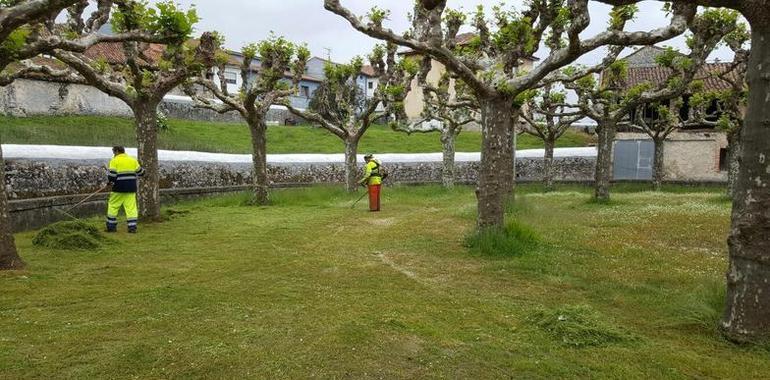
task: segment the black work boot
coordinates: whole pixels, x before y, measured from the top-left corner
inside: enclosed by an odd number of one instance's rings
[[[135,226],[129,226],[128,229],[128,233],[134,234],[137,233],[137,227]]]
[[[106,223],[106,232],[109,233],[113,233],[117,232],[117,225],[109,223]]]

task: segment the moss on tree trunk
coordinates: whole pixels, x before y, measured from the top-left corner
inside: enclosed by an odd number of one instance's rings
[[[511,185],[512,176],[510,172],[513,160],[510,134],[512,130],[511,124],[514,108],[510,99],[502,97],[482,100],[482,129],[483,139],[481,157],[481,165],[476,192],[478,203],[478,228],[501,227],[504,223],[504,203],[508,196]]]
[[[11,228],[9,208],[6,191],[5,178],[5,166],[2,154],[2,150],[0,147],[0,270],[16,269],[20,269],[24,267],[24,263],[19,256],[16,248]]]
[[[345,180],[346,190],[349,192],[356,192],[358,185],[358,176],[357,157],[359,138],[351,135],[344,140],[345,150]]]
[[[654,147],[653,168],[652,179],[653,191],[660,191],[662,188],[662,184],[665,173],[664,166],[664,160],[665,138],[656,138],[658,139],[653,139]]]
[[[252,147],[253,181],[253,195],[251,203],[255,205],[267,205],[270,203],[269,190],[269,182],[267,168],[267,127],[263,118],[259,117],[251,117],[248,123],[251,136]]]
[[[595,173],[595,184],[594,199],[601,202],[606,202],[610,200],[610,188],[612,177],[613,147],[616,133],[616,124],[613,122],[606,122],[597,126],[598,139],[596,168]]]
[[[151,102],[137,103],[133,108],[134,113],[138,148],[138,159],[145,170],[145,174],[140,178],[138,191],[140,211],[140,215],[144,220],[151,221],[158,221],[161,219],[160,206],[160,179],[157,140],[157,103]]]

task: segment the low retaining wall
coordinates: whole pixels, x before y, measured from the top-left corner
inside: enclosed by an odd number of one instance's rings
[[[106,176],[105,161],[95,160],[9,159],[6,163],[6,180],[9,198],[13,200],[84,194],[95,191],[104,184]],[[160,184],[162,189],[223,188],[231,186],[248,186],[252,180],[251,163],[166,161],[161,163],[161,177]],[[340,183],[344,182],[344,167],[342,163],[313,162],[296,162],[292,163],[270,163],[268,167],[269,178],[273,186],[289,186]],[[388,181],[392,183],[437,183],[441,181],[441,162],[384,162],[390,174]],[[591,157],[567,157],[555,159],[555,178],[559,181],[588,181],[592,180],[595,159]],[[517,161],[517,177],[519,181],[540,181],[542,170],[542,159],[525,158]],[[479,162],[457,162],[456,167],[456,178],[459,183],[476,183]]]
[[[55,221],[71,218],[63,212],[82,200],[84,196],[100,188],[105,181],[105,160],[87,159],[11,158],[6,161],[6,177],[14,230],[19,231],[33,229]],[[252,179],[251,163],[243,162],[161,161],[161,188],[165,200],[202,196],[248,189]],[[319,184],[342,184],[344,180],[344,167],[342,162],[280,162],[285,160],[278,159],[269,163],[269,178],[273,187],[286,187]],[[383,159],[390,173],[388,184],[408,184],[439,183],[441,179],[441,162],[431,161],[393,162]],[[584,182],[592,180],[595,157],[562,157],[555,159],[556,178],[560,181]],[[517,176],[519,181],[540,181],[543,160],[536,158],[522,158],[517,161]],[[456,176],[458,183],[472,184],[476,182],[479,165],[478,161],[459,161],[456,165]],[[77,217],[91,216],[103,213],[105,195],[101,195],[67,213]]]

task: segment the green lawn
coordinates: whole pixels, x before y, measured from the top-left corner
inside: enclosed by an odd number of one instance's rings
[[[133,128],[131,119],[112,117],[76,116],[14,118],[0,116],[0,139],[7,144],[40,144],[106,146],[121,145],[136,146]],[[160,149],[191,150],[211,152],[251,153],[250,134],[245,124],[199,122],[180,120],[170,120],[170,130],[160,133]],[[345,149],[339,139],[322,129],[305,126],[276,126],[268,128],[268,153],[341,153]],[[361,140],[360,152],[385,153],[406,153],[441,152],[441,146],[438,134],[417,134],[409,135],[395,132],[385,127],[373,127]],[[480,151],[481,133],[468,131],[460,135],[457,144],[457,151],[464,152]],[[591,136],[577,132],[570,132],[561,139],[558,145],[564,147],[585,146],[592,140]],[[519,144],[521,149],[542,147],[542,142],[530,136],[521,136]]]
[[[94,252],[60,252],[32,246],[32,233],[19,234],[16,239],[29,268],[24,272],[0,274],[0,378],[420,378],[674,378],[770,378],[770,350],[739,347],[722,340],[714,328],[722,305],[730,206],[721,196],[721,189],[670,188],[666,193],[638,192],[639,187],[623,186],[608,206],[590,203],[587,188],[570,187],[544,195],[524,185],[509,217],[535,231],[536,241],[522,252],[480,257],[464,246],[464,236],[473,229],[475,203],[472,189],[463,187],[447,192],[435,186],[386,188],[383,212],[376,214],[348,207],[356,197],[331,188],[281,190],[274,193],[275,206],[261,208],[240,206],[248,194],[175,205],[176,217],[162,224],[141,225],[137,237],[120,232],[110,246]]]

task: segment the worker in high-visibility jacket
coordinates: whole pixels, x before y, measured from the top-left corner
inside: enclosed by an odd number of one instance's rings
[[[108,180],[112,187],[108,201],[107,220],[106,219],[107,232],[116,232],[118,222],[117,218],[121,207],[125,211],[129,233],[137,233],[138,212],[136,195],[138,178],[144,174],[144,170],[136,159],[130,156],[125,153],[125,148],[121,146],[116,146],[112,148],[114,156],[109,163],[109,169]]]
[[[370,211],[380,211],[380,199],[381,187],[383,176],[381,165],[381,163],[370,154],[366,154],[364,158],[366,162],[364,169],[364,177],[359,181],[359,185],[368,187],[369,203],[369,207]]]

